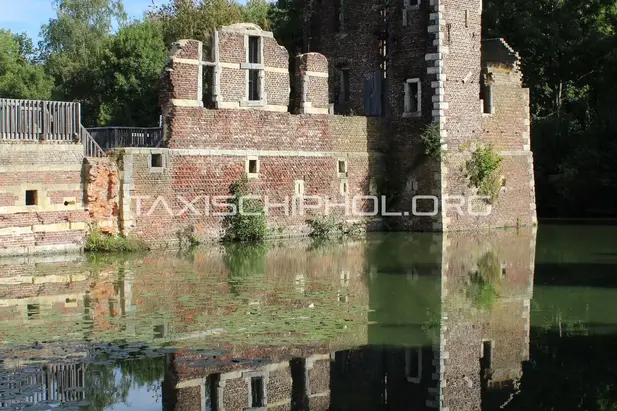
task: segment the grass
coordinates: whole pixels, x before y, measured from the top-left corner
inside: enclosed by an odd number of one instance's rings
[[[112,253],[130,253],[134,252],[149,251],[149,246],[142,241],[118,235],[111,235],[103,233],[98,230],[93,230],[88,237],[85,247],[85,250],[89,252]]]

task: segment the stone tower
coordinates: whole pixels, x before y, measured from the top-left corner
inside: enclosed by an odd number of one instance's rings
[[[383,117],[390,128],[386,146],[392,158],[386,161],[390,181],[397,180],[398,206],[408,210],[412,205],[412,197],[432,195],[439,197],[439,212],[427,223],[425,218],[411,218],[403,223],[406,228],[441,230],[534,224],[536,220],[532,154],[529,142],[529,93],[522,85],[518,55],[501,39],[482,42],[482,0],[314,0],[307,11],[307,48],[325,55],[330,63],[330,97],[335,113]],[[489,206],[474,204],[472,209],[484,208],[490,215],[470,216],[468,212],[458,212],[461,208],[467,211],[478,189],[470,186],[463,169],[476,148],[490,146],[503,157],[502,166],[500,201]],[[428,160],[422,156],[424,149],[421,137],[429,124],[438,131],[445,153],[441,161]],[[465,200],[452,200],[452,196],[464,196]]]

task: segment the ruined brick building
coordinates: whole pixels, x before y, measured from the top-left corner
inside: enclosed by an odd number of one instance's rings
[[[193,199],[200,210],[208,206],[206,198],[228,193],[228,186],[246,172],[251,183],[251,194],[269,197],[270,203],[281,204],[287,196],[320,196],[337,205],[368,194],[388,197],[387,209],[406,213],[387,222],[387,226],[415,230],[452,230],[536,224],[532,154],[530,150],[528,89],[523,88],[518,56],[502,39],[481,40],[481,1],[427,0],[376,1],[315,0],[306,5],[306,54],[294,56],[294,99],[289,99],[288,53],[270,34],[251,24],[237,24],[217,30],[209,47],[192,40],[179,41],[172,51],[163,100],[164,122],[164,150],[126,150],[120,172],[130,196],[151,196],[140,205],[151,212],[149,216],[125,214],[124,229],[144,238],[159,238],[164,229],[193,230],[196,236],[219,237],[222,218],[198,216],[187,212],[180,221],[154,200],[159,197]],[[465,175],[464,165],[476,148],[490,145],[503,157],[500,195],[489,216],[472,216],[467,213],[469,204],[447,197],[477,194]],[[291,215],[280,206],[269,213],[268,224],[284,236],[306,232],[305,216]],[[445,152],[441,160],[427,156],[421,135],[430,123],[437,129]],[[356,209],[371,213],[372,204],[356,203]],[[185,205],[178,201],[167,208],[180,211]],[[410,216],[412,210],[425,211],[425,216]],[[425,196],[437,196],[437,205]]]
[[[217,239],[221,236],[225,198],[232,183],[247,174],[250,194],[267,200],[267,222],[273,233],[284,236],[308,233],[307,215],[297,211],[298,197],[311,196],[323,203],[312,215],[329,211],[345,219],[361,222],[371,229],[445,231],[536,224],[535,190],[530,142],[529,91],[522,86],[519,56],[501,39],[481,40],[482,0],[312,0],[306,3],[305,54],[292,56],[294,75],[289,76],[290,54],[269,33],[252,24],[236,24],[218,29],[207,46],[196,40],[180,40],[172,47],[161,99],[163,118],[163,141],[155,148],[122,148],[102,159],[87,159],[82,179],[83,203],[75,202],[73,188],[58,187],[64,194],[56,200],[32,202],[19,217],[29,185],[46,181],[47,175],[15,185],[11,180],[12,175],[25,176],[22,163],[0,168],[0,185],[7,185],[18,194],[0,197],[0,212],[10,214],[0,226],[0,233],[9,245],[4,254],[79,248],[89,221],[107,230],[137,237],[155,245],[177,245],[183,236],[202,239]],[[487,205],[472,197],[478,193],[466,176],[465,165],[477,148],[490,146],[502,156],[497,199],[486,216]],[[444,152],[440,159],[426,154],[427,127]],[[83,157],[66,162],[54,169],[74,169]],[[63,200],[64,206],[41,208],[45,203]],[[76,208],[72,215],[65,215],[69,206]],[[31,143],[25,150],[39,149]],[[51,196],[41,188],[39,195]],[[384,218],[384,212],[397,213]]]

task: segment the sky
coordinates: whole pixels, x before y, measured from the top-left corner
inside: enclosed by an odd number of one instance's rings
[[[0,0],[0,28],[7,29],[19,33],[26,32],[35,42],[39,40],[39,34],[41,25],[48,23],[49,19],[55,16],[52,6],[52,0]],[[153,2],[153,0],[122,0],[126,11],[129,17],[136,18],[142,17],[143,13]],[[155,5],[161,5],[165,0],[154,0]]]

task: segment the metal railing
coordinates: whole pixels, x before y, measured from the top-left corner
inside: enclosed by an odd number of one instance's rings
[[[88,128],[87,130],[95,141],[103,150],[107,150],[115,148],[130,147],[148,147],[152,148],[161,146],[162,140],[162,128],[143,128],[121,127],[100,127],[98,128]]]
[[[47,140],[72,142],[78,140],[80,133],[80,126],[81,110],[80,103],[49,101],[6,99],[0,98],[0,140],[12,140],[35,141]]]
[[[105,157],[106,153],[94,139],[87,129],[81,126],[80,131],[80,138],[83,144],[84,148],[84,157]]]

